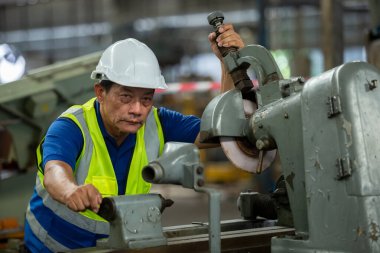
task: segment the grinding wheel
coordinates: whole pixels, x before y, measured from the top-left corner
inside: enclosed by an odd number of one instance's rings
[[[220,137],[220,143],[223,150],[228,159],[237,167],[243,170],[253,173],[261,173],[257,170],[259,163],[259,151],[254,144],[250,143],[246,138],[226,137]],[[276,155],[276,150],[273,150],[264,152],[262,171],[269,167],[272,162],[273,162]],[[256,110],[256,105],[252,102],[248,100],[243,100],[244,111],[247,118],[249,118]]]

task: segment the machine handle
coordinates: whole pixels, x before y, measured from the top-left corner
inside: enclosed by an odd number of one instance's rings
[[[207,16],[208,23],[213,26],[216,34],[216,38],[220,35],[219,30],[219,28],[222,24],[223,26],[224,14],[220,11],[216,11],[211,13]],[[238,48],[234,47],[220,47],[218,46],[220,52],[223,57],[224,57],[230,52],[236,52]]]
[[[111,222],[116,219],[117,213],[117,205],[115,199],[112,197],[106,197],[102,199],[102,202],[99,208],[98,215],[103,218],[109,222]],[[174,201],[170,200],[172,199],[167,199],[163,198],[160,194],[157,194],[159,197],[161,201],[160,208],[160,212],[163,213],[164,209],[173,205]],[[126,198],[129,196],[121,196]]]
[[[116,204],[113,198],[112,198],[107,197],[102,199],[102,202],[99,208],[99,210],[97,214],[106,220],[110,222],[114,220],[116,217]]]
[[[250,65],[245,64],[231,71],[230,72],[234,84],[237,89],[241,90],[243,99],[247,99],[256,102],[256,95],[254,89],[253,91],[253,86],[252,82],[247,74],[247,69]],[[218,30],[220,26],[223,25],[224,15],[221,11],[214,11],[207,16],[207,19],[210,25],[214,27],[216,35],[216,39],[220,34]],[[223,57],[231,53],[237,53],[239,48],[233,47],[218,47],[219,51]]]

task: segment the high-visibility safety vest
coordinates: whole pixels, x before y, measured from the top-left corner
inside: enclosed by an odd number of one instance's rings
[[[78,185],[87,184],[93,184],[104,197],[118,195],[118,188],[117,181],[110,156],[109,156],[104,139],[98,124],[95,107],[95,97],[82,105],[76,105],[71,107],[59,116],[73,120],[80,129],[82,133],[84,141],[83,147],[75,166],[74,175]],[[143,180],[141,173],[143,167],[150,161],[158,157],[162,152],[164,143],[164,139],[160,121],[158,115],[157,108],[153,107],[148,116],[146,121],[136,134],[136,143],[129,171],[126,188],[126,195],[135,194],[143,194],[149,192],[151,184]],[[54,200],[48,193],[43,186],[42,151],[42,141],[37,150],[38,170],[36,180],[36,192],[42,198],[44,206],[50,209],[57,215],[64,220],[81,228],[92,233],[104,235],[109,234],[109,223],[95,213],[90,210],[82,212],[75,212],[71,210],[64,205]],[[65,251],[69,249],[49,236],[48,232],[44,229],[35,217],[28,206],[26,218],[33,232],[48,248],[54,252],[59,251]]]

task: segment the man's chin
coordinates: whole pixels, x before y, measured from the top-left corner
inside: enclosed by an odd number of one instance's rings
[[[138,132],[137,131],[143,126],[141,125],[135,125],[131,126],[125,127],[123,129],[123,132],[128,133],[134,134]]]

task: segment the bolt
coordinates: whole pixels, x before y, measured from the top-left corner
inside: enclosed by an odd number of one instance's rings
[[[259,150],[267,150],[270,146],[271,148],[271,143],[269,139],[267,138],[269,137],[264,136],[262,137],[256,141],[256,148]]]
[[[262,140],[260,139],[256,141],[256,145],[257,149],[262,150],[265,146],[265,142]]]
[[[199,176],[200,175],[203,173],[203,168],[199,166],[198,168],[197,166],[196,172]]]
[[[204,185],[204,180],[200,179],[197,180],[197,184],[200,188],[201,187]]]
[[[377,84],[378,80],[374,79],[376,80],[371,80],[371,82],[369,84],[369,89],[372,90],[376,88],[377,86]]]
[[[285,119],[288,119],[289,117],[288,113],[285,113],[284,116]]]
[[[305,83],[305,78],[303,77],[298,77],[298,82],[301,84]]]

